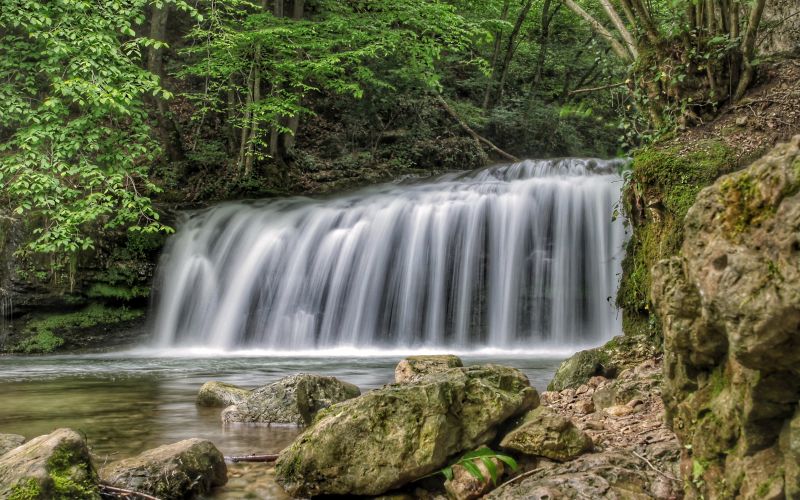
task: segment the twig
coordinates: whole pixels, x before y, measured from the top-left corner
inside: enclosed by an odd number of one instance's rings
[[[104,484],[100,484],[99,487],[101,493],[110,494],[117,498],[130,498],[146,500],[161,500],[161,499],[142,492],[116,487]]]
[[[279,456],[278,454],[254,455],[240,456],[229,456],[224,457],[225,461],[233,463],[244,462],[273,462],[277,460]]]
[[[641,455],[633,451],[633,455],[642,460],[652,469],[656,472],[664,477],[673,481],[680,482],[680,480],[671,475],[664,472],[655,467],[648,459]]]
[[[545,467],[541,467],[528,471],[512,478],[505,482],[501,484],[497,487],[498,489],[502,487],[512,483],[524,477],[530,476],[537,472],[545,470]]]
[[[590,88],[586,88],[573,90],[568,92],[568,95],[573,95],[582,93],[586,93],[596,91],[609,89],[626,85],[626,82],[620,82],[618,83],[610,84],[597,87]]]

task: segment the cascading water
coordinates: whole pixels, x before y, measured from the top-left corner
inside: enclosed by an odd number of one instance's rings
[[[189,215],[171,240],[160,265],[155,329],[158,345],[287,350],[350,346],[364,346],[470,348],[488,346],[502,349],[560,347],[598,343],[621,331],[614,300],[623,251],[624,233],[623,222],[612,217],[622,184],[617,171],[621,161],[563,159],[525,162],[467,173],[449,175],[421,184],[385,186],[329,200],[289,199],[279,201],[225,204]]]

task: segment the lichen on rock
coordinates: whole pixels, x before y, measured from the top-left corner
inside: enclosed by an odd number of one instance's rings
[[[540,406],[526,414],[521,423],[507,434],[500,443],[501,448],[528,455],[539,456],[562,462],[575,458],[592,449],[593,445],[591,438],[567,418],[544,406]]]
[[[283,378],[271,384],[253,390],[244,400],[223,410],[221,417],[223,422],[264,423],[272,423],[302,425],[309,425],[319,411],[334,404],[359,396],[361,391],[357,386],[341,381],[334,377],[329,377],[303,373]]]
[[[425,376],[434,373],[442,372],[452,368],[463,367],[463,363],[461,359],[454,355],[420,355],[418,356],[410,356],[400,361],[395,369],[395,383],[403,383],[416,381]]]
[[[113,463],[101,469],[100,474],[104,481],[113,486],[141,492],[163,498],[175,499],[188,498],[208,492],[213,488],[224,485],[227,481],[227,469],[222,453],[209,441],[193,438],[145,451],[139,455]]]
[[[538,394],[519,370],[505,366],[483,365],[464,368],[454,368],[427,376],[416,382],[403,384],[392,384],[330,407],[319,413],[314,422],[295,442],[284,450],[276,464],[276,478],[285,490],[293,496],[338,495],[378,495],[430,473],[445,465],[450,457],[488,442],[496,436],[498,427],[509,419],[538,405]]]
[[[660,262],[653,270],[652,296],[664,329],[665,346],[664,398],[668,422],[686,446],[683,458],[688,487],[710,498],[771,494],[785,495],[794,480],[790,445],[780,445],[792,439],[778,437],[790,427],[800,398],[800,379],[797,370],[800,360],[800,192],[800,172],[795,166],[800,156],[800,135],[787,144],[780,145],[746,169],[720,178],[715,184],[703,190],[686,216],[684,240],[680,256]]]

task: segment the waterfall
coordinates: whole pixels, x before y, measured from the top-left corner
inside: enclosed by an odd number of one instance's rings
[[[168,244],[158,270],[155,327],[157,345],[288,350],[346,346],[471,348],[485,346],[508,348],[562,347],[599,343],[622,330],[614,303],[625,234],[623,222],[612,215],[621,193],[620,160],[561,159],[523,162],[466,173],[450,174],[425,183],[388,185],[330,199],[291,198],[274,201],[227,203],[187,215]]]

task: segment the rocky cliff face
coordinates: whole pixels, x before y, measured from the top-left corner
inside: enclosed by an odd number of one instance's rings
[[[653,270],[652,297],[664,330],[664,399],[668,422],[684,445],[682,471],[690,496],[702,495],[706,498],[729,498],[739,495],[748,498],[797,498],[800,494],[800,473],[797,466],[800,455],[800,413],[797,406],[800,393],[800,135],[779,146],[744,170],[723,177],[701,192],[685,218],[685,236],[680,255],[660,262]]]

